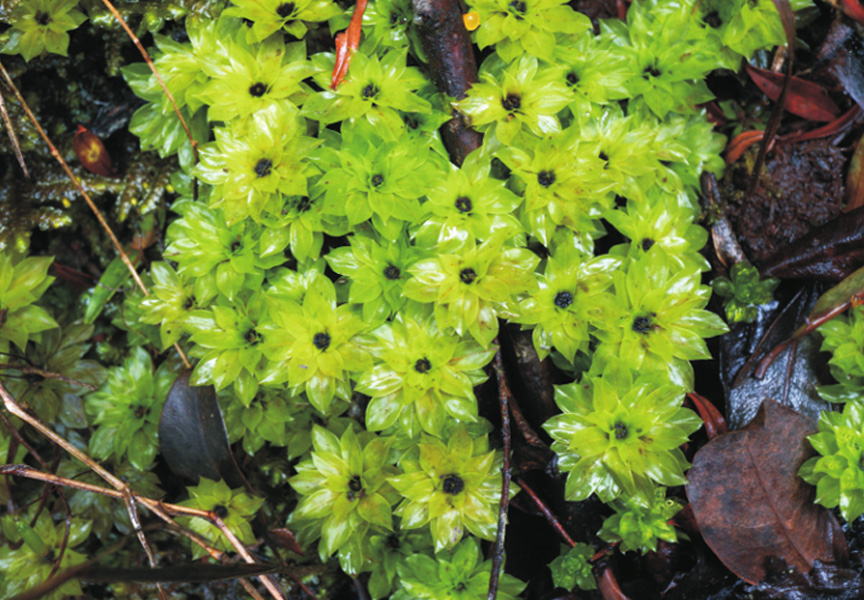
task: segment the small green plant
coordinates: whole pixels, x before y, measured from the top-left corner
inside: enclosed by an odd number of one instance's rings
[[[19,261],[14,260],[10,252],[1,252],[0,257],[0,353],[7,356],[10,351],[10,343],[15,345],[20,352],[25,351],[28,340],[39,341],[41,332],[59,326],[46,310],[34,303],[42,296],[54,278],[46,274],[52,261],[51,257],[29,257]]]
[[[490,560],[482,561],[478,541],[470,538],[464,540],[449,552],[439,552],[434,559],[424,554],[417,554],[406,558],[398,567],[401,588],[392,596],[393,600],[480,600],[488,595],[492,564]],[[497,597],[503,600],[514,600],[526,585],[507,573],[501,575]]]
[[[549,564],[554,586],[571,590],[577,586],[583,590],[592,590],[597,588],[590,561],[594,553],[593,547],[584,543],[577,543],[571,548],[562,547],[561,554]]]
[[[263,503],[263,499],[252,496],[243,491],[233,490],[223,481],[215,481],[202,477],[198,485],[189,487],[188,491],[190,498],[180,505],[213,512],[219,516],[229,530],[244,544],[251,544],[255,541],[250,522]],[[184,517],[181,522],[206,539],[215,541],[217,547],[226,550],[232,547],[226,536],[210,521],[200,517]],[[198,545],[192,544],[193,558],[199,558],[206,555],[206,551]]]
[[[839,507],[844,519],[850,522],[864,513],[864,433],[864,406],[858,401],[846,403],[841,413],[826,410],[821,413],[818,423],[819,432],[808,437],[809,442],[820,455],[809,459],[800,467],[799,476],[807,482],[816,486],[816,502],[830,508]]]
[[[620,542],[621,551],[638,551],[644,554],[650,551],[656,551],[659,540],[671,543],[678,542],[679,536],[669,520],[682,509],[682,504],[674,498],[666,498],[666,488],[656,487],[646,506],[629,500],[615,501],[611,504],[616,513],[604,521],[598,535],[607,542]]]
[[[723,302],[727,321],[731,323],[742,322],[751,323],[758,317],[758,307],[769,302],[773,299],[773,292],[779,284],[779,279],[773,278],[761,279],[757,269],[748,263],[742,262],[734,265],[730,272],[730,278],[718,277],[712,281],[712,286],[716,294],[724,298]]]
[[[20,54],[27,62],[47,51],[67,57],[67,51],[70,39],[68,32],[78,27],[86,20],[86,16],[76,9],[79,0],[27,0],[14,6],[8,21],[12,28],[6,35],[7,39],[0,52],[4,54]]]

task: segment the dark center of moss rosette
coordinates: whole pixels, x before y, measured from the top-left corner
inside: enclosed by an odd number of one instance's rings
[[[443,479],[442,492],[452,495],[459,494],[464,488],[464,482],[461,477],[455,474],[450,474],[442,477]]]
[[[465,268],[460,271],[459,277],[461,282],[465,284],[470,284],[474,282],[477,276],[473,268]]]
[[[454,204],[458,211],[463,214],[468,213],[473,209],[471,199],[465,196],[461,196],[456,199]]]
[[[558,308],[563,309],[567,308],[573,301],[573,296],[571,292],[567,291],[561,291],[556,294],[554,299],[554,303]]]
[[[384,178],[382,174],[376,174],[371,177],[370,182],[373,187],[379,187],[383,184],[384,180]]]
[[[279,5],[276,10],[277,15],[282,18],[287,18],[294,12],[295,8],[295,4],[292,2],[287,2]]]
[[[34,19],[39,25],[43,26],[47,26],[51,21],[51,17],[49,13],[44,13],[41,11],[37,11],[35,15],[34,14]]]
[[[641,247],[643,251],[647,252],[655,243],[654,239],[648,238],[647,237],[642,239],[641,243]]]
[[[258,178],[262,178],[268,176],[272,171],[272,160],[265,158],[261,158],[256,164],[254,168],[254,172]]]
[[[526,3],[521,0],[511,0],[508,6],[515,13],[515,17],[521,21],[527,9]]]
[[[569,86],[574,86],[579,83],[580,79],[579,75],[573,71],[569,71],[566,76],[566,81]]]
[[[325,332],[321,332],[315,334],[313,338],[313,344],[317,349],[321,351],[325,351],[329,346],[331,342],[331,338],[329,334]]]
[[[417,360],[414,366],[415,371],[422,374],[427,373],[431,368],[431,362],[425,357]]]
[[[249,87],[249,94],[254,97],[260,97],[264,95],[268,91],[267,87],[263,82],[257,82]]]
[[[228,515],[228,510],[226,506],[219,504],[221,505],[217,505],[213,508],[213,512],[221,519],[225,519]]]
[[[505,110],[509,111],[513,111],[517,110],[521,108],[521,96],[516,93],[510,93],[502,99],[502,105]]]
[[[370,99],[374,98],[379,94],[380,90],[374,83],[370,83],[365,86],[361,92],[362,98],[366,99]]]
[[[623,440],[627,438],[629,434],[627,426],[619,421],[614,424],[613,428],[615,437],[618,440]]]
[[[397,280],[401,277],[401,272],[399,268],[391,264],[389,264],[384,268],[383,273],[384,277],[389,280]]]
[[[555,172],[551,171],[544,170],[539,172],[537,176],[538,184],[544,187],[550,187],[556,180]]]
[[[650,317],[646,316],[639,316],[634,319],[632,326],[632,330],[637,333],[643,334],[647,333],[651,330],[652,326],[652,322]]]

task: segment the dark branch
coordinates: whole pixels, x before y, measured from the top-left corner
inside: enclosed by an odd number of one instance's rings
[[[458,0],[412,0],[414,15],[414,24],[419,35],[428,64],[428,73],[439,90],[448,96],[458,100],[466,97],[467,90],[478,80],[476,62],[469,33],[465,28]],[[471,128],[463,115],[454,109],[453,118],[443,126],[441,132],[443,141],[454,163],[460,165],[468,154],[482,144],[482,136]]]

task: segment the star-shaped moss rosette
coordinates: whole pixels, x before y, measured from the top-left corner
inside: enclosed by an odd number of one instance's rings
[[[219,293],[230,300],[245,289],[254,289],[260,285],[264,271],[284,263],[284,256],[263,256],[260,252],[261,227],[249,220],[228,226],[221,210],[211,210],[201,203],[188,200],[177,200],[171,208],[182,216],[170,224],[167,233],[168,244],[163,257],[177,262],[177,273],[181,278],[193,281],[194,296],[199,306],[205,306]]]
[[[86,555],[73,549],[79,546],[87,540],[91,531],[91,521],[75,517],[54,523],[49,510],[37,510],[43,507],[37,503],[29,511],[17,515],[7,514],[3,515],[2,529],[6,543],[0,548],[0,567],[4,575],[0,583],[0,596],[7,598],[15,597],[45,582],[54,571],[54,563],[60,556],[61,548],[65,549],[59,564],[59,570],[67,570],[86,561]],[[84,593],[78,580],[73,578],[41,597],[51,600],[80,596]]]
[[[630,369],[619,363],[610,365],[599,375],[585,375],[581,381],[555,387],[555,400],[563,413],[548,420],[543,426],[553,438],[552,449],[559,455],[559,467],[568,473],[564,496],[571,501],[580,501],[595,493],[605,504],[623,496],[637,504],[648,506],[654,496],[654,485],[676,486],[685,484],[684,472],[689,466],[680,447],[701,425],[701,420],[694,412],[681,406],[685,391],[660,373],[648,373],[635,378]]]
[[[18,261],[13,261],[12,252],[2,252],[0,256],[0,354],[9,354],[11,342],[22,352],[26,350],[28,340],[39,341],[42,332],[59,326],[45,309],[34,304],[44,293],[54,279],[46,274],[53,260],[53,257],[28,257]]]
[[[193,173],[203,181],[215,186],[209,197],[209,208],[221,208],[228,224],[234,224],[248,217],[259,222],[263,212],[280,213],[286,196],[307,196],[307,178],[318,170],[304,159],[321,142],[305,135],[305,120],[300,118],[296,110],[286,105],[275,104],[255,112],[249,125],[238,125],[236,119],[230,127],[215,129],[216,140],[201,147],[199,163]]]
[[[693,6],[689,3],[681,3],[674,7],[667,4],[659,11],[657,0],[648,0],[634,5],[635,10],[627,13],[627,28],[608,28],[613,43],[632,47],[635,55],[636,72],[626,84],[633,106],[642,101],[660,120],[670,112],[689,114],[695,111],[697,105],[711,100],[714,96],[705,83],[705,76],[713,70],[724,66],[716,39],[709,36],[704,25],[691,17]]]
[[[498,315],[512,315],[516,309],[517,296],[523,293],[532,292],[538,287],[534,271],[540,260],[538,256],[526,248],[504,246],[500,239],[491,238],[480,245],[465,244],[457,251],[418,261],[410,270],[413,277],[404,285],[403,294],[408,298],[423,303],[434,303],[434,315],[440,328],[452,327],[458,335],[469,334],[486,349],[498,333]]]
[[[480,19],[480,25],[475,33],[476,42],[481,49],[493,45],[497,54],[509,62],[524,54],[532,55],[547,61],[551,61],[556,46],[557,34],[568,34],[573,36],[590,35],[591,27],[590,18],[570,8],[564,0],[473,0],[468,3],[470,8],[478,12]]]
[[[506,66],[497,56],[493,55],[485,60],[479,72],[481,82],[473,84],[469,90],[467,98],[454,103],[455,107],[469,118],[471,125],[487,135],[494,135],[503,145],[510,145],[521,131],[528,131],[538,136],[561,131],[561,126],[556,114],[569,103],[571,95],[554,69],[546,65],[542,66],[535,57],[525,55]]]
[[[184,331],[183,325],[189,312],[201,308],[195,297],[193,283],[185,278],[181,279],[168,262],[158,261],[151,264],[150,273],[154,283],[149,288],[150,294],[140,300],[141,315],[140,319],[143,323],[160,325],[160,338],[163,351],[179,340]]]
[[[252,21],[249,38],[249,42],[261,42],[282,28],[296,38],[303,38],[308,30],[306,23],[314,23],[326,21],[343,13],[342,9],[331,0],[232,0],[233,5],[222,13]]]
[[[193,369],[192,385],[213,384],[217,391],[232,384],[235,392],[244,404],[248,404],[258,391],[261,374],[267,363],[262,349],[265,338],[264,331],[270,323],[264,298],[260,291],[251,292],[245,290],[230,301],[222,296],[205,310],[197,310],[188,314],[184,327],[191,335],[191,342],[195,344],[189,354],[200,359]]]
[[[604,232],[598,221],[605,210],[613,206],[614,196],[611,191],[616,183],[605,174],[603,160],[599,158],[595,145],[580,145],[580,129],[572,126],[563,132],[554,134],[516,146],[506,146],[496,154],[512,171],[512,186],[520,191],[525,201],[521,211],[521,220],[530,233],[549,248],[556,228],[563,227],[599,238]]]
[[[76,9],[79,0],[29,0],[15,4],[9,15],[4,18],[11,26],[7,42],[0,51],[4,54],[20,54],[27,62],[45,52],[67,56],[69,42],[69,31],[77,28],[86,20],[86,16]]]
[[[338,150],[332,147],[322,148],[314,158],[325,174],[317,182],[312,195],[324,194],[324,211],[333,216],[347,219],[350,226],[355,227],[370,219],[375,230],[386,240],[395,241],[401,237],[405,226],[420,221],[424,213],[420,200],[427,192],[435,178],[441,176],[440,160],[424,145],[405,135],[397,141],[387,141],[368,122],[362,121],[353,126],[343,126],[341,143]]]
[[[611,272],[620,267],[620,258],[606,255],[593,258],[570,247],[562,246],[547,258],[543,275],[538,276],[539,291],[528,295],[519,302],[518,314],[512,321],[523,324],[523,329],[533,325],[532,340],[540,360],[548,356],[553,347],[571,363],[579,351],[588,353],[593,328],[589,324],[602,313],[602,306],[605,296],[600,294],[612,285]]]
[[[419,45],[415,35],[410,26],[414,16],[410,1],[406,0],[378,0],[368,5],[363,15],[363,30],[366,35],[363,41],[363,48],[367,54],[378,47],[394,48],[399,50],[408,49],[416,49]]]
[[[842,413],[825,410],[821,412],[818,424],[818,433],[808,436],[809,442],[820,455],[809,459],[801,467],[798,474],[806,482],[817,487],[815,502],[829,508],[839,507],[843,518],[850,523],[864,513],[864,436],[864,406],[859,399],[845,403]]]
[[[724,309],[728,323],[743,322],[753,323],[758,315],[758,307],[773,300],[773,292],[781,281],[776,278],[768,278],[762,279],[757,269],[746,261],[734,264],[730,272],[730,278],[718,277],[711,282],[714,292],[723,299]],[[856,356],[861,357],[859,345],[856,349]]]
[[[707,0],[695,4],[699,15],[707,27],[709,35],[716,36],[723,48],[724,67],[734,71],[739,68],[741,59],[749,60],[757,49],[786,44],[786,40],[783,26],[775,5],[771,0]],[[790,10],[797,11],[813,6],[812,0],[789,0]]]
[[[616,513],[604,520],[598,536],[608,543],[620,542],[620,550],[624,552],[637,551],[644,555],[650,551],[656,551],[660,540],[672,543],[678,542],[678,534],[673,525],[668,522],[683,506],[681,502],[673,498],[666,498],[666,487],[656,487],[647,506],[619,499],[610,503]],[[687,539],[685,535],[681,533],[682,538]]]
[[[480,152],[473,152],[466,157],[460,169],[450,165],[445,177],[440,175],[428,193],[428,199],[424,204],[424,209],[429,213],[416,231],[414,238],[416,243],[430,249],[441,251],[468,243],[481,242],[501,233],[507,238],[520,235],[523,229],[513,214],[520,203],[520,198],[505,187],[505,182],[490,177],[491,159]]]
[[[428,530],[412,530],[377,534],[370,534],[367,544],[369,560],[364,567],[364,571],[369,572],[368,589],[370,597],[374,600],[379,600],[388,596],[399,586],[398,571],[399,566],[409,557],[421,554],[426,555],[432,555],[432,540]]]
[[[654,181],[661,188],[674,196],[683,190],[695,198],[691,192],[701,192],[700,174],[706,171],[714,173],[719,177],[723,172],[725,165],[720,154],[726,146],[726,138],[715,131],[712,124],[705,118],[704,111],[686,116],[669,114],[657,127],[656,136],[650,150],[661,162],[661,168],[656,171]]]
[[[417,554],[407,558],[398,566],[399,578],[399,589],[391,596],[392,600],[477,600],[488,597],[492,565],[492,560],[482,561],[478,540],[466,539],[449,552],[440,552],[433,558],[424,554]],[[515,600],[525,587],[524,583],[509,574],[502,573],[497,589],[497,597],[501,600]]]
[[[619,253],[637,259],[654,249],[663,252],[669,260],[688,270],[696,267],[703,271],[711,270],[708,262],[699,252],[707,242],[708,235],[706,230],[694,223],[694,219],[698,216],[686,194],[673,195],[665,193],[654,187],[649,192],[645,202],[628,201],[625,210],[609,210],[604,217],[621,233],[629,238],[630,242],[612,250],[613,253]]]
[[[495,349],[485,350],[470,338],[462,339],[439,327],[430,311],[412,310],[399,312],[391,322],[383,325],[371,333],[363,345],[375,358],[376,365],[362,374],[357,381],[356,390],[372,398],[366,410],[366,426],[373,431],[384,430],[396,424],[410,437],[417,437],[419,429],[436,436],[442,436],[447,421],[454,418],[464,421],[477,420],[477,407],[473,389],[488,378],[482,369],[494,356]]]
[[[642,372],[653,370],[663,373],[674,383],[689,391],[693,389],[693,370],[690,361],[711,358],[704,339],[725,333],[729,328],[717,315],[704,309],[710,296],[710,287],[701,285],[700,266],[683,268],[660,252],[650,252],[637,259],[632,259],[620,270],[613,272],[614,294],[609,292],[604,302],[605,311],[593,324],[597,327],[595,335],[599,343],[593,361],[598,368],[615,361]]]
[[[250,522],[264,502],[263,498],[257,498],[240,489],[231,489],[223,480],[215,481],[201,477],[199,485],[188,487],[189,499],[179,503],[179,505],[214,512],[220,517],[227,527],[243,544],[250,545],[254,543],[255,539]],[[183,525],[207,539],[216,547],[222,550],[230,550],[234,547],[215,525],[208,520],[198,517],[182,517],[177,519]],[[196,544],[191,544],[193,558],[197,559],[207,555],[206,551]]]
[[[262,328],[265,339],[261,349],[270,362],[259,381],[265,385],[288,384],[294,394],[305,392],[312,405],[326,415],[335,396],[348,401],[351,397],[350,374],[362,372],[371,367],[372,357],[357,345],[354,337],[367,327],[348,304],[337,306],[335,288],[328,278],[321,277],[314,280],[312,289],[306,293],[301,302],[269,295],[268,300],[272,322]]]
[[[612,190],[615,194],[634,200],[643,200],[646,190],[650,189],[655,182],[657,173],[663,171],[658,154],[648,150],[656,150],[655,142],[657,124],[650,119],[625,116],[618,104],[613,104],[603,109],[599,117],[587,120],[579,130],[580,145],[592,150],[601,161],[605,177],[614,183]]]
[[[322,427],[315,425],[312,431],[313,449],[310,459],[297,465],[297,474],[288,482],[302,496],[291,518],[291,523],[306,523],[303,532],[313,539],[320,537],[318,549],[322,562],[337,552],[343,570],[355,577],[365,563],[364,540],[369,532],[393,531],[391,508],[399,498],[387,480],[398,472],[388,464],[390,440],[365,432],[358,434],[350,427],[339,437]]]
[[[628,47],[612,45],[608,35],[595,36],[591,32],[574,38],[563,39],[555,48],[555,64],[562,82],[571,91],[570,111],[577,125],[584,123],[586,119],[599,116],[599,112],[602,106],[628,97],[624,84],[633,75],[632,56]]]
[[[85,409],[98,427],[89,442],[90,454],[98,459],[103,460],[113,456],[119,462],[126,458],[137,469],[144,470],[150,467],[158,451],[158,426],[162,406],[178,372],[177,365],[174,361],[163,362],[155,371],[149,354],[142,347],[135,347],[120,367],[109,369],[104,383],[100,389],[87,395],[85,399]]]
[[[864,307],[854,307],[845,315],[839,315],[819,327],[818,331],[824,337],[820,350],[833,353],[828,363],[831,373],[838,383],[834,385],[818,386],[819,393],[825,400],[835,403],[858,401],[864,392],[864,355],[860,352],[864,345]]]
[[[412,529],[429,525],[437,551],[451,548],[461,540],[466,532],[487,540],[495,539],[497,523],[497,508],[501,492],[500,466],[502,459],[500,452],[490,451],[487,435],[473,436],[465,425],[455,425],[446,435],[447,442],[424,435],[416,446],[400,459],[399,465],[405,474],[391,477],[390,482],[404,498],[395,513],[402,518],[401,525],[402,529]],[[511,496],[517,492],[516,486],[512,485],[510,491]]]
[[[235,39],[228,51],[229,60],[202,64],[202,68],[211,79],[201,92],[200,97],[208,106],[208,120],[213,121],[235,121],[241,126],[244,120],[260,110],[276,105],[299,107],[312,91],[303,81],[318,70],[306,59],[306,48],[303,42],[284,44],[279,36],[273,36],[254,47],[247,46]]]
[[[359,232],[349,238],[350,246],[331,249],[325,257],[329,265],[337,273],[350,279],[348,302],[358,304],[361,308],[363,321],[370,329],[379,325],[392,316],[405,304],[406,300],[402,295],[402,289],[409,276],[409,269],[418,260],[429,253],[409,244],[407,237],[404,233],[394,243],[375,235],[367,236]]]
[[[254,456],[267,442],[279,447],[292,447],[292,436],[299,427],[310,427],[311,415],[314,411],[303,396],[293,397],[285,390],[260,388],[257,394],[247,404],[230,392],[220,395],[220,403],[230,443],[241,442],[245,452]],[[298,453],[296,446],[289,449],[289,454],[293,457],[303,454],[308,447]]]
[[[397,140],[405,126],[398,111],[409,113],[432,113],[431,103],[415,93],[428,82],[419,69],[407,66],[407,50],[388,50],[381,58],[358,51],[352,55],[351,66],[346,77],[336,90],[331,90],[329,81],[335,61],[334,54],[324,53],[313,55],[312,62],[320,70],[314,81],[324,90],[306,100],[303,111],[306,116],[319,121],[324,125],[340,121],[351,123],[365,118],[385,139]]]
[[[76,321],[61,328],[56,328],[43,332],[39,344],[29,344],[23,360],[0,356],[0,361],[21,364],[36,365],[48,372],[63,374],[66,378],[98,387],[105,380],[106,370],[98,361],[82,358],[90,349],[95,326]],[[87,389],[66,379],[35,377],[10,369],[3,369],[4,383],[18,403],[34,411],[43,422],[54,423],[59,419],[66,427],[77,428],[87,427],[87,421],[80,409],[80,397]]]

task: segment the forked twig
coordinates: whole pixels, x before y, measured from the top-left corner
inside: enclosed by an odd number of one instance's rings
[[[16,474],[70,486],[73,481],[75,487],[87,486],[90,490],[126,501],[127,496],[148,509],[164,521],[176,526],[171,514],[180,514],[200,517],[211,521],[231,543],[248,564],[256,562],[246,548],[226,526],[215,512],[168,504],[138,495],[122,481],[45,425],[38,419],[25,412],[0,381],[0,395],[7,410],[32,426],[43,435],[93,470],[98,475],[116,489],[110,490],[45,473],[33,470],[26,466],[10,465],[19,469]],[[284,600],[282,593],[270,579],[261,575],[262,584],[268,589],[275,600]],[[216,558],[222,558],[224,554],[212,548],[195,537],[189,537]],[[0,473],[4,472],[5,467],[0,467]]]
[[[46,379],[56,379],[68,383],[89,389],[93,392],[99,388],[91,384],[73,379],[61,374],[48,371],[29,365],[25,365],[5,363],[0,363],[0,369],[12,369],[25,373],[38,375]]]

